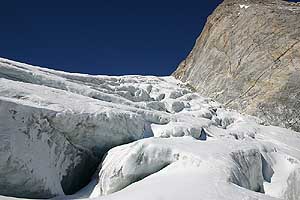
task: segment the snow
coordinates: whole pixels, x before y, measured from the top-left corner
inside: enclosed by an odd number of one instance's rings
[[[241,9],[245,8],[243,9],[247,9],[251,6],[247,5],[241,4],[243,5],[239,5]]]
[[[287,191],[288,185],[288,179],[290,175],[293,172],[298,168],[299,168],[299,162],[293,158],[286,155],[282,155],[278,153],[272,153],[270,156],[271,160],[273,164],[273,168],[274,172],[271,183],[267,182],[265,182],[264,186],[267,194],[271,196],[277,197],[279,198],[285,195],[284,193]]]
[[[250,200],[259,199],[266,200],[277,199],[300,200],[300,134],[283,128],[263,125],[263,120],[226,109],[220,104],[191,91],[188,86],[171,77],[135,76],[95,76],[62,72],[28,65],[0,58],[0,194],[9,196],[28,197],[35,194],[34,198],[51,197],[56,200],[75,199],[100,200],[169,199],[242,200]],[[0,199],[16,199],[2,196]],[[77,191],[74,195],[64,195]],[[84,182],[87,186],[82,188]]]

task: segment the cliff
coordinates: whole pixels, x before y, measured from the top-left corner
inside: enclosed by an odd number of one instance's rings
[[[211,97],[229,107],[248,114],[257,116],[262,119],[267,123],[293,129],[300,132],[300,22],[300,3],[291,3],[279,0],[225,0],[213,13],[208,19],[205,27],[188,57],[180,64],[178,68],[173,74],[176,78],[188,83],[198,91],[202,95]]]

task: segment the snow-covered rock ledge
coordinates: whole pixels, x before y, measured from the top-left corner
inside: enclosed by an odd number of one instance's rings
[[[6,196],[34,198],[77,199],[81,198],[106,200],[127,199],[196,199],[226,199],[230,200],[253,199],[277,199],[300,200],[300,134],[286,129],[263,125],[259,119],[224,109],[220,104],[192,92],[188,86],[170,77],[121,76],[123,77],[97,76],[67,73],[23,64],[0,58],[0,191],[1,199],[15,199]]]

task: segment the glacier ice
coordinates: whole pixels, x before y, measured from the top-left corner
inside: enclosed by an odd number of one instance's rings
[[[62,72],[28,65],[0,58],[0,191],[1,199],[27,198],[86,199],[112,200],[141,199],[222,199],[228,200],[253,199],[276,199],[299,200],[300,196],[299,186],[300,182],[300,134],[289,130],[271,126],[265,126],[260,119],[223,108],[221,104],[192,92],[187,85],[171,77],[135,76],[95,76]]]

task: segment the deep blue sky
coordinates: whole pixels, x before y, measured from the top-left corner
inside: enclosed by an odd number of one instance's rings
[[[120,75],[125,74],[168,75],[175,70],[180,61],[184,59],[192,48],[196,38],[200,33],[206,21],[207,17],[222,0],[154,0],[88,0],[84,1],[68,0],[7,0],[1,2],[0,23],[0,56],[11,59],[36,65],[67,71],[94,74]]]
[[[178,1],[174,0],[88,0],[84,1],[68,0],[7,0],[1,2],[0,23],[0,57],[6,58],[41,66],[73,72],[114,75],[131,74],[156,75],[168,75],[174,70],[180,61],[184,59],[192,48],[196,38],[200,34],[207,17],[222,0],[182,0]]]

